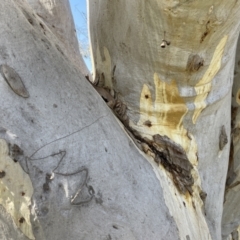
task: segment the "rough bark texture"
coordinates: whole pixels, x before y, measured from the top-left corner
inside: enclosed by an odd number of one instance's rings
[[[225,185],[228,166],[230,144],[231,96],[233,77],[234,58],[239,27],[240,2],[235,0],[227,1],[148,1],[140,0],[126,1],[94,1],[89,1],[90,30],[96,82],[104,78],[104,85],[117,96],[122,105],[126,105],[125,118],[129,120],[126,124],[138,133],[137,139],[143,141],[143,150],[152,162],[157,175],[162,175],[159,180],[164,191],[165,201],[179,229],[179,238],[184,239],[188,234],[191,239],[221,239],[221,225]],[[190,178],[194,178],[194,183],[188,194],[179,193],[179,176],[175,169],[164,163],[167,155],[162,148],[159,154],[153,146],[155,134],[169,137],[176,145],[184,149],[188,160],[193,166]],[[186,208],[180,208],[181,202],[187,202]]]
[[[10,0],[0,2],[1,13],[0,18],[0,64],[5,70],[0,73],[0,94],[1,98],[0,113],[0,160],[6,167],[0,166],[0,184],[6,181],[11,188],[7,204],[0,207],[0,233],[1,239],[56,239],[159,239],[178,239],[178,228],[167,207],[162,189],[152,167],[137,150],[134,144],[128,137],[104,102],[83,76],[56,45],[59,41],[44,24],[43,31],[41,19],[35,14],[22,2]],[[18,208],[28,206],[28,202],[20,200],[31,196],[31,206],[22,212]],[[29,96],[24,97],[16,90],[19,86],[27,91]],[[6,189],[0,185],[0,197],[2,201]],[[12,175],[14,163],[20,171]],[[20,179],[26,179],[27,183],[29,174],[31,184],[26,184]],[[184,208],[182,201],[179,207]],[[30,223],[27,217],[30,213]],[[12,211],[7,207],[11,205]]]

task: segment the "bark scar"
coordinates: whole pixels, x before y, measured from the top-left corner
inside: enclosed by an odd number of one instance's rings
[[[225,127],[224,124],[221,128],[219,138],[219,149],[222,150],[223,150],[223,149],[228,142],[227,134],[226,133]]]
[[[29,96],[29,94],[21,78],[17,72],[12,68],[5,64],[4,64],[0,66],[0,71],[2,76],[8,84],[13,91],[15,93],[19,96],[24,98],[28,98]]]

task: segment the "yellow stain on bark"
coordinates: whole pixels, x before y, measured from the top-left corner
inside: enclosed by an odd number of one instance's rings
[[[8,146],[5,140],[0,139],[0,171],[1,175],[0,180],[0,203],[12,217],[15,223],[22,232],[30,239],[35,239],[32,230],[32,226],[30,220],[30,211],[29,207],[31,204],[31,198],[33,193],[33,189],[31,181],[29,177],[23,170],[18,162],[15,162],[9,157],[8,152],[9,154]]]
[[[183,98],[179,94],[178,88],[176,83],[173,79],[169,84],[160,80],[157,74],[155,72],[154,76],[155,92],[155,101],[153,101],[149,87],[145,83],[141,92],[140,103],[140,118],[138,124],[134,127],[142,133],[142,135],[148,136],[148,135],[152,136],[155,134],[166,135],[185,149],[186,153],[192,164],[196,164],[197,160],[196,154],[197,150],[197,146],[193,136],[191,136],[183,126],[182,122],[184,117],[188,110]]]
[[[136,126],[131,126],[139,132],[140,132],[143,137],[147,137],[151,139],[153,135],[158,134],[167,136],[176,143],[183,147],[190,162],[192,163],[193,167],[191,174],[194,180],[194,184],[192,187],[193,192],[191,196],[187,193],[184,197],[181,194],[177,195],[173,183],[169,183],[167,176],[171,177],[171,174],[164,170],[163,166],[154,164],[154,169],[162,187],[167,205],[171,214],[180,228],[184,225],[182,221],[190,218],[194,224],[198,224],[205,229],[207,229],[205,220],[202,214],[202,209],[203,203],[199,195],[199,192],[201,188],[201,179],[200,179],[197,167],[198,162],[197,155],[197,144],[194,138],[194,136],[185,129],[183,124],[183,120],[188,111],[184,98],[180,96],[176,82],[173,79],[169,84],[161,80],[155,72],[154,76],[155,94],[155,99],[154,99],[148,86],[149,85],[144,84],[142,90],[140,98],[140,118]],[[188,212],[186,212],[186,208],[180,208],[179,212],[176,216],[174,213],[176,206],[181,204],[184,201],[187,206]],[[151,157],[151,152],[146,149],[147,154]],[[209,235],[207,232],[202,235]],[[186,236],[185,232],[182,236]]]
[[[205,73],[200,81],[196,84],[195,89],[197,96],[194,102],[195,106],[195,110],[192,119],[193,123],[195,124],[200,114],[206,106],[206,102],[205,101],[211,89],[212,85],[212,80],[216,75],[220,69],[221,67],[221,62],[228,36],[226,34],[220,41],[216,48],[211,61],[209,67]]]

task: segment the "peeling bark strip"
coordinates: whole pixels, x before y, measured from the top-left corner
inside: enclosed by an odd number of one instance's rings
[[[0,71],[2,76],[8,84],[13,91],[19,96],[24,98],[28,98],[29,96],[29,94],[26,88],[23,83],[21,78],[17,72],[12,68],[5,64],[4,64],[0,66]]]
[[[145,137],[141,137],[139,133],[135,130],[130,127],[125,125],[126,129],[131,137],[139,148],[154,159],[154,160],[158,165],[161,164],[172,176],[174,184],[181,194],[186,194],[188,191],[191,195],[193,191],[192,188],[194,181],[191,171],[193,167],[187,157],[185,150],[179,145],[174,142],[166,136],[162,136],[158,134],[154,135],[152,140]]]
[[[160,160],[165,169],[172,173],[173,179],[174,182],[179,191],[183,194],[185,194],[187,190],[191,195],[192,193],[192,187],[194,183],[193,176],[192,178],[191,171],[193,168],[192,164],[189,161],[183,148],[179,145],[174,142],[169,138],[166,136],[162,136],[158,134],[157,134],[153,136],[153,140],[152,145],[155,149],[154,149],[156,156],[155,155],[155,160],[158,164],[159,160]]]
[[[162,136],[158,134],[153,136],[153,141],[146,138],[142,138],[138,132],[130,127],[130,126],[125,124],[126,129],[130,132],[130,136],[135,139],[136,144],[139,148],[139,141],[141,145],[140,149],[149,155],[154,158],[154,160],[158,165],[161,164],[166,170],[172,174],[174,184],[177,188],[181,194],[186,194],[187,190],[191,195],[193,191],[192,187],[194,183],[194,180],[191,174],[191,170],[194,168],[188,159],[185,151],[182,147],[174,142],[166,136]]]

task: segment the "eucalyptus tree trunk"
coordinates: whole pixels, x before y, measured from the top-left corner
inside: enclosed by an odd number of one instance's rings
[[[237,161],[237,137],[233,138],[231,162],[236,162],[235,168],[228,165],[230,148],[231,95],[234,61],[239,24],[240,3],[235,1],[187,1],[178,3],[166,1],[107,1],[89,1],[90,28],[95,82],[91,85],[84,76],[88,73],[79,54],[68,0],[55,1],[31,0],[26,1],[10,0],[0,2],[0,71],[0,239],[190,239],[221,239],[221,233],[226,237],[237,229],[239,222],[237,208],[238,197],[234,188],[237,184]],[[230,189],[226,188],[225,201],[223,206],[227,170]],[[237,129],[237,118],[234,118],[233,130]],[[233,206],[231,199],[236,199]]]
[[[179,230],[179,239],[186,239],[186,235],[193,239],[221,239],[223,223],[223,236],[226,237],[238,227],[240,218],[238,213],[239,203],[236,189],[226,194],[226,201],[223,205],[226,179],[228,168],[230,147],[231,143],[230,137],[231,107],[234,60],[239,29],[240,3],[235,1],[129,1],[96,1],[89,1],[90,28],[93,60],[96,83],[104,84],[125,109],[122,113],[123,123],[137,140],[140,148],[145,152],[145,156],[152,165],[163,191],[165,202]],[[223,206],[225,215],[222,223]],[[234,94],[234,98],[238,99],[238,94]],[[239,139],[238,132],[235,138]]]

